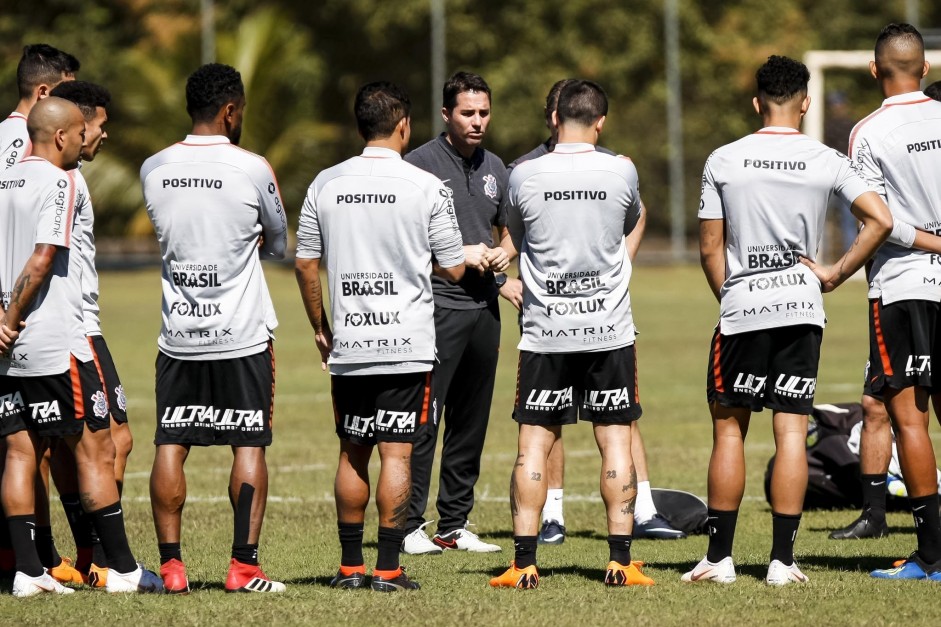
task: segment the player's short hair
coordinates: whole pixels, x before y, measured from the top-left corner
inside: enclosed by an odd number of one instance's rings
[[[17,67],[17,82],[20,99],[29,98],[34,89],[41,84],[55,85],[61,82],[64,77],[72,76],[80,69],[80,63],[76,57],[46,44],[39,43],[26,45],[23,50],[23,54]]]
[[[187,80],[186,87],[186,95],[187,111],[194,123],[211,121],[226,104],[237,101],[244,97],[245,93],[240,74],[235,68],[224,64],[210,63],[202,66],[192,73]]]
[[[593,81],[583,80],[574,80],[560,91],[557,107],[557,116],[560,124],[572,122],[585,126],[589,126],[593,124],[600,118],[607,115],[608,109],[608,100],[605,92],[601,86]]]
[[[486,82],[480,75],[463,71],[459,71],[450,77],[445,83],[443,90],[443,107],[450,112],[455,108],[459,94],[466,92],[475,92],[486,93],[489,99],[491,96],[491,90],[489,86]]]
[[[98,106],[107,109],[111,100],[111,93],[104,87],[90,82],[75,80],[61,83],[50,92],[51,96],[60,97],[73,103],[80,109],[87,121],[94,118]]]
[[[935,81],[926,87],[924,90],[925,95],[937,101],[941,101],[941,81]]]
[[[922,77],[924,62],[924,41],[920,32],[912,24],[902,23],[890,23],[884,27],[877,37],[874,52],[875,61],[882,76],[890,78],[897,73],[913,76]],[[901,55],[891,55],[892,50]]]
[[[354,113],[360,135],[367,141],[389,137],[395,130],[400,121],[410,116],[410,99],[405,89],[391,82],[381,81],[367,84],[360,88],[356,96],[354,104]]]
[[[756,72],[756,82],[759,101],[766,105],[769,101],[779,105],[783,104],[798,96],[806,96],[810,75],[806,66],[802,63],[784,56],[772,55]]]
[[[546,98],[545,113],[547,125],[551,127],[552,113],[556,111],[558,106],[559,98],[563,89],[577,80],[569,77],[558,81],[550,88]]]

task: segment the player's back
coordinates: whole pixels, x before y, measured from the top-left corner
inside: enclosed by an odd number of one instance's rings
[[[632,230],[641,213],[636,170],[630,160],[597,152],[591,144],[557,144],[552,153],[520,164],[511,172],[508,221],[511,231],[524,231],[520,252],[520,273],[524,283],[523,330],[520,349],[538,352],[563,352],[610,350],[633,342],[634,334],[628,286],[632,270],[623,237]]]
[[[203,353],[253,350],[268,340],[269,332],[276,324],[260,262],[259,249],[263,229],[265,193],[277,197],[276,184],[266,161],[257,155],[236,147],[222,137],[191,136],[148,159],[142,166],[141,177],[146,206],[160,244],[163,261],[163,328],[158,343],[164,352],[182,358]]]
[[[433,300],[431,288],[432,252],[428,229],[436,203],[450,202],[440,182],[436,177],[400,159],[385,149],[367,148],[363,156],[357,156],[320,173],[311,187],[307,202],[315,206],[329,282],[335,350],[330,362],[342,363],[395,361],[432,359],[434,354]],[[401,339],[409,340],[404,346],[394,346]],[[353,343],[358,343],[363,350],[354,350]]]
[[[699,215],[700,219],[725,219],[728,276],[723,286],[721,304],[723,333],[740,332],[771,325],[812,324],[823,326],[824,316],[819,282],[809,268],[800,263],[801,255],[815,260],[823,232],[828,204],[832,195],[841,194],[849,203],[869,189],[847,157],[793,129],[782,127],[768,127],[718,149],[708,158],[703,175],[703,192]]]
[[[31,145],[27,129],[26,116],[13,111],[4,121],[0,122],[0,171],[7,168],[11,167],[30,153]]]
[[[9,358],[0,358],[0,373],[16,376],[36,376],[61,373],[69,368],[68,356],[70,351],[84,361],[91,358],[84,340],[81,305],[80,227],[75,214],[75,184],[71,173],[62,170],[43,159],[29,157],[0,174],[0,281],[3,289],[3,303],[8,307],[16,281],[33,253],[36,245],[41,243],[59,246],[48,278],[23,316],[26,326],[22,331]]]
[[[850,139],[850,153],[865,178],[883,197],[896,220],[933,233],[941,230],[941,160],[941,103],[927,97],[921,92],[912,92],[887,98],[882,107],[856,125]],[[876,252],[870,277],[869,298],[882,298],[884,304],[911,299],[937,301],[941,296],[941,268],[933,254],[913,248],[907,248],[887,242]]]

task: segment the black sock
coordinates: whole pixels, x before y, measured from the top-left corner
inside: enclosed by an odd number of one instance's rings
[[[732,555],[732,549],[738,514],[738,510],[728,511],[716,510],[709,507],[707,517],[707,523],[709,535],[709,541],[707,555],[707,560],[712,563],[717,563],[723,559]]]
[[[43,575],[43,567],[39,557],[34,539],[34,535],[36,528],[36,515],[26,515],[24,516],[11,516],[7,518],[8,528],[12,546],[16,556],[16,570],[32,577]]]
[[[886,486],[887,478],[886,474],[865,474],[861,476],[863,500],[863,514],[868,513],[871,519],[878,521],[884,521],[886,512]]]
[[[50,526],[36,526],[35,533],[35,542],[37,551],[41,562],[44,567],[50,569],[60,565],[62,561],[61,557],[56,547]]]
[[[405,535],[404,529],[399,529],[384,527],[380,526],[378,530],[378,554],[376,566],[376,570],[391,571],[399,569],[399,554]]]
[[[124,522],[123,512],[120,501],[89,513],[100,538],[109,566],[117,572],[126,574],[137,569],[137,564],[129,547]]]
[[[941,559],[941,516],[939,516],[939,498],[937,493],[922,497],[909,499],[912,511],[917,539],[917,552],[920,558],[929,565],[934,564]]]
[[[772,512],[773,532],[773,544],[770,559],[779,561],[788,566],[792,565],[794,561],[793,554],[793,549],[802,514],[792,515],[788,515]]]
[[[514,564],[516,568],[521,569],[531,566],[536,565],[537,536],[514,536],[514,543],[515,551]]]
[[[233,543],[231,557],[244,564],[256,566],[258,563],[258,543],[253,544],[234,544]]]
[[[609,555],[609,561],[614,561],[626,566],[630,564],[631,560],[630,552],[632,541],[632,535],[608,535]]]
[[[174,559],[182,562],[181,545],[178,543],[158,543],[158,548],[160,559],[160,564],[162,565]]]
[[[7,520],[3,514],[2,506],[0,508],[0,518],[3,524],[0,524],[0,550],[12,550],[13,547],[8,526],[5,521]]]
[[[91,549],[92,543],[92,528],[91,521],[87,516],[81,504],[79,494],[64,494],[59,496],[77,549]]]
[[[109,565],[105,552],[97,533],[94,528],[94,524],[92,524],[92,562],[96,565],[102,568],[107,568]]]
[[[363,523],[348,523],[338,522],[338,533],[341,546],[341,565],[350,567],[364,565],[364,560],[362,548],[364,529]]]

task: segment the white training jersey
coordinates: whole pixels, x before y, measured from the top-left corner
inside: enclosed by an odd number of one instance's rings
[[[756,330],[804,324],[824,327],[826,322],[820,282],[810,269],[799,261],[800,256],[816,259],[824,228],[826,212],[831,196],[836,196],[848,205],[870,189],[846,156],[791,128],[767,127],[755,133],[718,149],[711,154],[704,167],[699,215],[702,220],[720,219],[725,221],[726,278],[720,293],[720,333],[730,335]]]
[[[455,216],[451,193],[437,177],[402,160],[396,151],[378,147],[366,147],[362,154],[321,172],[311,184],[301,211],[298,233],[297,258],[326,259],[334,347],[328,360],[332,374],[381,374],[430,371],[435,355],[434,305],[431,280],[432,254],[444,269],[460,265],[464,260],[461,234]]]
[[[609,351],[632,344],[635,338],[629,290],[632,267],[623,238],[632,231],[642,213],[636,168],[628,158],[600,153],[589,143],[558,143],[550,154],[518,164],[512,171],[509,184],[508,228],[520,252],[520,276],[524,284],[520,349],[537,353],[562,353]]]
[[[16,281],[33,253],[36,245],[50,244],[58,247],[50,274],[22,318],[26,324],[8,355],[0,358],[0,375],[30,377],[60,374],[70,369],[70,353],[80,361],[87,362],[93,358],[85,336],[82,317],[81,250],[81,228],[76,214],[74,170],[67,172],[38,157],[28,157],[0,175],[0,284],[4,306],[8,307]]]
[[[96,249],[94,231],[94,214],[89,190],[85,179],[80,170],[82,163],[74,171],[74,177],[76,185],[76,212],[81,226],[82,240],[81,248],[82,270],[82,292],[83,322],[86,336],[101,335],[98,300],[99,296],[99,284],[96,266]]]
[[[865,179],[881,195],[896,220],[936,234],[941,232],[941,104],[918,91],[886,98],[882,106],[857,124],[850,136],[850,155]],[[927,252],[898,245],[890,241],[881,246],[874,257],[870,280],[869,299],[881,298],[884,304],[905,300],[941,301],[941,257]]]
[[[141,167],[141,179],[147,211],[155,229],[162,255],[162,326],[157,346],[163,353],[182,360],[212,360],[242,357],[264,350],[278,324],[259,260],[284,258],[286,243],[286,221],[275,175],[265,159],[231,144],[227,137],[187,135],[186,139],[150,157]]]
[[[32,145],[27,130],[27,117],[20,113],[13,111],[0,125],[0,171],[11,167],[30,154]]]

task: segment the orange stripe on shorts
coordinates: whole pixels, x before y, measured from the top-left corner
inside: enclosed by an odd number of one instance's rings
[[[716,391],[720,393],[725,393],[724,386],[720,365],[720,360],[721,348],[720,344],[721,334],[717,332],[715,337],[714,346],[713,369],[713,373]]]
[[[889,377],[893,376],[893,370],[892,366],[885,343],[880,320],[879,300],[873,302],[873,317],[876,339],[884,374]]]
[[[78,363],[74,355],[70,355],[70,380],[73,396],[75,419],[80,420],[84,419],[84,404],[82,386],[78,367]]]

